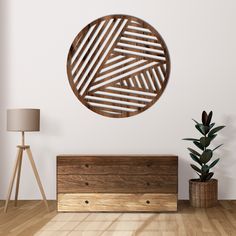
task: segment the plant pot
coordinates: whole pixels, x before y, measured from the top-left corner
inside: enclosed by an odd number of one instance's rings
[[[216,206],[218,199],[218,180],[216,179],[211,179],[208,181],[204,182],[200,182],[199,179],[190,179],[189,182],[189,198],[191,206],[196,207],[202,208],[206,208]]]

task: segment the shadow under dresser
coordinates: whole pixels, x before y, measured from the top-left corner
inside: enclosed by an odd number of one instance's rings
[[[178,185],[178,157],[174,155],[57,155],[57,206],[59,212],[151,212],[160,212],[177,211]]]

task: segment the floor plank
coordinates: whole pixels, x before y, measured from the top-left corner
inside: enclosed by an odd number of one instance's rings
[[[49,201],[50,212],[47,212],[42,201],[19,201],[18,207],[13,207],[13,201],[10,203],[8,213],[3,213],[4,201],[0,201],[0,236],[12,235],[27,236],[33,235],[40,236],[67,235],[71,236],[75,235],[92,236],[163,236],[191,236],[195,235],[206,236],[216,236],[227,235],[232,236],[236,235],[236,201],[220,201],[216,207],[205,209],[192,208],[187,201],[179,201],[178,213],[56,213],[56,201]]]

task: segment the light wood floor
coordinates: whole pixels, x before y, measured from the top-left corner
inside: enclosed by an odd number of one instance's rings
[[[195,209],[189,206],[188,201],[180,201],[179,206],[178,213],[162,213],[156,214],[142,213],[56,213],[56,201],[49,201],[50,213],[47,212],[42,201],[19,201],[19,205],[16,209],[11,201],[7,215],[3,211],[4,201],[0,201],[0,235],[6,236],[9,235],[20,235],[24,236],[33,235],[42,236],[53,235],[58,236],[62,235],[77,236],[83,235],[84,236],[129,236],[133,235],[142,236],[168,236],[177,235],[181,236],[187,235],[191,236],[198,235],[203,236],[236,235],[236,201],[220,201],[217,207],[205,209]]]

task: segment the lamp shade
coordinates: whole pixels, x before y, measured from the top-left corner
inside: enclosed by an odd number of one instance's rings
[[[32,109],[26,108],[28,109],[11,109],[7,110],[7,130],[10,131],[39,131],[40,129],[40,109]]]

